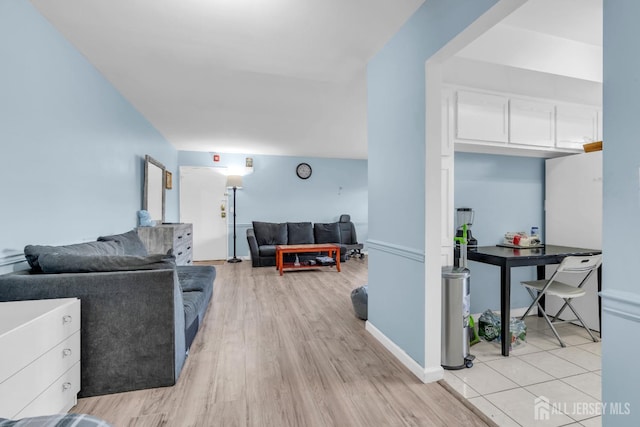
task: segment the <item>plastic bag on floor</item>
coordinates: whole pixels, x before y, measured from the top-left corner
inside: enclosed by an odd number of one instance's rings
[[[501,343],[501,320],[499,315],[487,309],[479,318],[478,325],[478,330],[479,336],[487,341],[494,341],[497,343]],[[510,318],[510,336],[511,338],[510,347],[516,347],[522,344],[526,341],[526,325],[524,321],[516,318]]]
[[[510,344],[510,348],[516,347],[521,345],[525,343],[526,339],[526,330],[527,328],[524,320],[514,318],[510,318],[510,336],[511,340]],[[497,339],[497,342],[501,342],[500,334]]]
[[[490,310],[485,310],[480,316],[478,320],[478,332],[479,336],[487,341],[492,341],[500,337],[500,329],[501,321],[499,316]]]

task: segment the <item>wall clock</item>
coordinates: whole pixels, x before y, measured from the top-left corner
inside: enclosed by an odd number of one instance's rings
[[[310,165],[306,163],[301,163],[297,165],[296,169],[296,173],[299,178],[303,179],[307,179],[311,176],[312,172],[312,169]]]

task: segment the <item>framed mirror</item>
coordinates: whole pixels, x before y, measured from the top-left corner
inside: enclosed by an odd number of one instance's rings
[[[165,166],[148,155],[145,155],[145,168],[144,179],[143,202],[143,209],[148,211],[151,217],[158,224],[162,224],[165,220]]]

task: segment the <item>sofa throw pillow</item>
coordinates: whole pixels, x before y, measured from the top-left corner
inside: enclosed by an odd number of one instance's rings
[[[66,254],[84,256],[107,255],[124,255],[124,249],[121,242],[113,241],[107,242],[90,242],[61,246],[31,245],[27,245],[24,250],[25,256],[29,264],[34,271],[41,271],[39,263],[39,257],[45,254]]]
[[[287,223],[276,223],[253,221],[253,226],[254,232],[258,246],[267,245],[286,245],[288,241],[287,232]]]
[[[314,240],[313,227],[311,222],[305,222],[295,223],[287,222],[288,245],[303,244],[313,244]]]
[[[339,224],[336,222],[332,223],[314,223],[314,233],[315,243],[321,244],[322,243],[333,243],[340,244],[340,231]]]
[[[97,241],[115,241],[120,242],[123,246],[124,251],[124,255],[143,256],[147,256],[148,252],[146,247],[135,230],[131,230],[127,232],[120,234],[106,236],[102,236],[98,237]]]
[[[50,253],[41,255],[38,260],[41,269],[45,273],[81,273],[102,272],[171,269],[175,269],[175,257],[168,255],[160,254],[145,256],[112,255],[96,256],[86,256],[70,254],[58,254]]]

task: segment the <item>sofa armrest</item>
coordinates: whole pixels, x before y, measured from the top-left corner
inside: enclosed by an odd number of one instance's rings
[[[0,301],[78,297],[81,301],[81,390],[79,396],[84,397],[147,388],[174,385],[185,360],[184,315],[183,301],[175,269],[115,272],[46,274],[23,271],[0,276]]]
[[[259,267],[261,266],[259,258],[259,249],[255,235],[254,229],[249,227],[246,231],[247,239],[249,245],[251,258],[252,262],[252,267]]]

